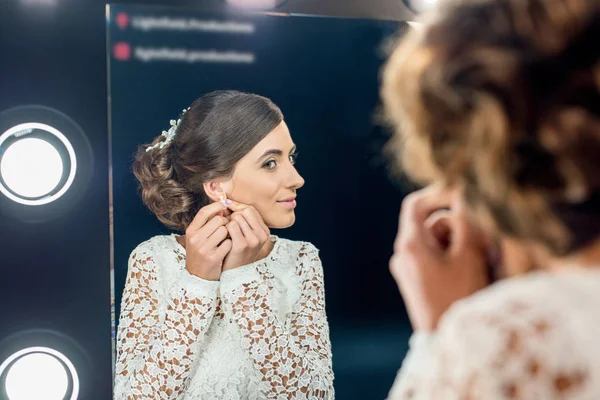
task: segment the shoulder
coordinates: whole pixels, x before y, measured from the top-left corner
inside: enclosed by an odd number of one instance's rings
[[[585,283],[590,280],[576,274],[561,275],[546,273],[533,273],[523,277],[508,279],[455,304],[445,315],[440,323],[431,349],[434,361],[432,370],[435,376],[442,376],[450,389],[470,393],[484,393],[486,398],[505,398],[506,390],[526,398],[554,398],[556,386],[550,383],[572,382],[574,387],[589,388],[582,378],[581,372],[599,365],[600,351],[596,349],[599,325],[594,316],[599,305],[598,280],[592,286]]]
[[[177,243],[175,239],[172,235],[157,235],[139,244],[130,254],[129,261],[131,263],[137,260],[144,260],[160,258],[165,254],[172,252],[177,249]]]
[[[275,247],[276,251],[279,256],[292,256],[296,258],[318,257],[319,251],[312,243],[305,241],[296,241],[278,237],[276,237],[276,243]]]
[[[161,235],[153,237],[139,244],[131,253],[128,263],[129,276],[133,279],[139,280],[141,279],[150,285],[160,285],[157,287],[166,292],[176,280],[185,266],[185,251],[172,235]]]
[[[575,319],[589,320],[595,314],[595,310],[600,304],[600,293],[596,294],[600,285],[596,284],[593,290],[585,285],[585,277],[537,272],[522,277],[509,279],[499,282],[451,307],[441,320],[437,335],[441,346],[454,349],[470,355],[479,360],[485,354],[501,357],[514,356],[522,351],[535,348],[543,352],[559,353],[566,349],[571,349],[571,355],[577,352],[575,343],[587,333],[578,331],[579,323],[574,323]]]
[[[309,242],[305,241],[297,241],[276,237],[275,258],[285,262],[287,264],[291,264],[295,265],[296,274],[301,275],[322,275],[322,267],[319,255],[319,251],[316,246]]]
[[[500,315],[507,318],[534,313],[539,314],[551,313],[556,316],[557,311],[569,306],[570,300],[568,294],[573,289],[571,285],[565,284],[569,277],[544,272],[534,272],[521,277],[511,278],[498,282],[483,290],[457,303],[448,311],[446,319],[453,320],[472,317],[480,315]]]

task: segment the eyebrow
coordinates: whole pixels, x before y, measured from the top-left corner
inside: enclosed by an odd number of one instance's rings
[[[258,162],[271,155],[281,156],[283,155],[283,151],[279,149],[270,149],[266,151],[259,157]],[[290,154],[294,153],[296,150],[296,145],[294,145],[290,151]]]

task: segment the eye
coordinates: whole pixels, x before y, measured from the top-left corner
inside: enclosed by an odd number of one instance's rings
[[[289,159],[291,164],[294,165],[295,165],[297,160],[298,155],[297,151],[296,153],[290,154]]]
[[[263,164],[263,168],[268,169],[273,169],[277,166],[277,162],[274,160],[270,160]]]

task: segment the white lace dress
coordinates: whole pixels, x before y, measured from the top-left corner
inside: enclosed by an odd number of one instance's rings
[[[334,399],[330,340],[325,308],[322,265],[316,248],[311,243],[290,241],[273,236],[274,248],[268,257],[255,263],[224,272],[220,281],[208,281],[189,274],[185,268],[185,250],[173,235],[155,237],[139,245],[130,256],[128,274],[122,301],[118,338],[114,400],[135,399],[181,399],[185,400],[254,399]]]
[[[437,333],[430,335],[416,333],[411,340],[411,347],[389,395],[389,399],[398,400],[594,400],[600,399],[600,270],[566,269],[560,272],[550,273],[540,272],[498,283],[485,290],[458,303],[445,314]]]

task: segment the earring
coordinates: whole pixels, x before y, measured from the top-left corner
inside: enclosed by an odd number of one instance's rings
[[[222,205],[226,208],[228,208],[228,204],[229,205],[233,202],[227,198],[225,194],[220,194],[219,196],[219,200]]]

